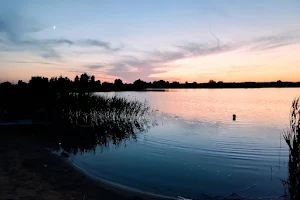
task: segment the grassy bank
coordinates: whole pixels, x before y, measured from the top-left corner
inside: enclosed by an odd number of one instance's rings
[[[47,97],[39,95],[36,99],[32,97],[28,97],[34,102],[38,99],[48,99],[47,101],[38,104],[38,108],[35,104],[26,105],[21,101],[14,107],[8,99],[13,97],[7,97],[6,104],[1,104],[2,108],[6,111],[7,116],[14,116],[16,120],[20,116],[28,116],[33,122],[45,124],[21,125],[17,125],[12,128],[9,126],[4,127],[4,131],[9,131],[19,135],[33,135],[41,141],[45,146],[54,150],[64,149],[70,153],[74,153],[86,151],[94,151],[97,146],[105,147],[111,145],[118,145],[123,142],[130,139],[135,139],[137,134],[146,131],[152,126],[156,124],[154,119],[155,113],[146,102],[142,102],[135,100],[129,100],[125,98],[116,96],[111,97],[96,95],[88,93],[59,93],[55,94],[47,94]],[[26,110],[22,109],[26,106]]]

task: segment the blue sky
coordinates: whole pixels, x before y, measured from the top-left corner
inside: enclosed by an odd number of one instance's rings
[[[273,81],[279,79],[285,80],[300,81],[296,73],[300,74],[300,59],[296,52],[300,50],[300,0],[274,1],[238,1],[162,0],[118,0],[105,1],[87,0],[83,1],[59,0],[46,1],[30,0],[2,0],[0,4],[0,81],[16,81],[20,79],[27,81],[31,76],[40,75],[49,77],[63,75],[72,78],[77,74],[85,72],[92,74],[102,81],[111,81],[118,77],[127,82],[131,82],[139,78],[151,81],[160,79],[182,81],[190,81],[205,82],[211,79],[227,81]]]

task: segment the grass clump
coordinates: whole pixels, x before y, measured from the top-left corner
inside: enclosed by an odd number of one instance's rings
[[[43,141],[47,143],[49,147],[55,150],[65,149],[64,150],[75,154],[79,152],[94,151],[97,146],[106,147],[110,145],[119,145],[123,142],[129,139],[136,139],[136,134],[147,131],[151,126],[155,125],[154,112],[146,102],[142,102],[135,100],[129,100],[123,97],[114,96],[112,97],[90,94],[68,93],[70,94],[59,94],[56,100],[50,120],[53,124],[54,130],[50,132],[46,135],[42,135]]]
[[[288,181],[287,179],[286,184],[288,187],[289,194],[290,196],[290,200],[299,200],[300,198],[300,99],[298,98],[297,98],[293,101],[290,113],[290,125],[289,129],[284,132],[284,138],[289,148],[289,163],[288,167],[289,172]]]

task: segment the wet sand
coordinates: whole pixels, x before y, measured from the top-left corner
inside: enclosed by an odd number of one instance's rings
[[[167,199],[165,198],[131,191],[106,184],[98,180],[93,179],[72,165],[64,158],[56,155],[50,152],[40,145],[30,137],[26,136],[3,136],[4,133],[0,133],[2,136],[0,136],[0,200],[56,200],[60,199],[65,200],[109,200],[126,199],[130,200]]]

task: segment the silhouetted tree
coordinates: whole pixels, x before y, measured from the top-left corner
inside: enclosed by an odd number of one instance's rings
[[[12,83],[5,81],[7,82],[2,82],[0,85],[3,87],[7,87],[12,86]]]
[[[225,83],[222,81],[217,82],[211,79],[208,83],[200,83],[194,82],[190,83],[186,81],[186,82],[182,84],[175,81],[171,83],[167,81],[163,80],[155,81],[153,83],[144,81],[140,79],[133,82],[135,83],[123,84],[122,79],[117,79],[112,83],[104,82],[101,86],[101,81],[96,79],[94,75],[90,76],[86,73],[84,73],[79,76],[77,74],[73,82],[67,77],[59,76],[61,77],[52,77],[49,82],[48,78],[39,76],[33,76],[30,80],[28,84],[20,80],[16,86],[8,82],[4,83],[1,83],[2,90],[26,90],[34,93],[32,94],[51,92],[55,93],[64,91],[73,92],[87,92],[102,91],[125,90],[138,90],[146,88],[211,88],[250,88],[273,87],[300,87],[300,82],[283,82],[279,80],[275,82],[247,82],[237,83],[235,82]]]
[[[158,81],[154,81],[153,83],[153,87],[158,88],[164,88],[168,86],[169,84],[170,83],[163,81],[165,80],[160,80]]]
[[[57,82],[57,77],[51,77],[50,82],[51,83]]]
[[[117,79],[114,81],[114,85],[118,88],[122,87],[123,85],[123,83],[121,79]]]
[[[57,89],[55,90],[62,92],[67,92],[72,90],[71,85],[72,87],[71,82],[71,80],[67,77],[60,76],[57,80],[56,83],[56,85]]]
[[[74,82],[79,82],[80,80],[77,74],[74,80]]]
[[[90,78],[89,85],[90,90],[89,88],[90,91],[95,91],[95,76],[92,75]]]
[[[78,91],[81,89],[79,87],[80,83],[80,79],[78,75],[76,75],[75,79],[74,77],[74,82],[73,87],[72,87],[74,91]]]
[[[211,84],[215,84],[217,82],[213,80],[211,80],[207,83]]]
[[[175,88],[176,88],[180,87],[180,83],[175,81],[171,83],[170,82],[170,87]]]
[[[133,84],[136,89],[142,89],[146,88],[147,83],[146,82],[141,80],[142,79],[139,79],[135,81],[134,82]]]
[[[80,82],[83,84],[88,83],[90,79],[90,75],[89,77],[86,73],[83,73],[80,78]]]
[[[48,83],[48,78],[39,76],[35,76],[30,78],[32,79],[28,82],[33,85],[46,84]]]
[[[27,83],[26,83],[21,80],[18,81],[18,86],[23,87],[27,85]]]
[[[29,84],[34,93],[34,94],[41,93],[46,93],[48,89],[49,85],[48,86],[49,81],[48,83],[48,78],[39,76],[34,76],[33,78],[32,76],[29,82]]]
[[[107,82],[103,82],[102,84],[102,88],[106,91],[110,91],[113,90],[114,84],[112,83]]]
[[[89,85],[90,77],[87,73],[83,73],[82,75],[81,73],[80,80],[80,85],[79,89],[80,87],[80,92],[90,92],[91,90],[90,83]]]
[[[93,83],[95,82],[95,76],[91,76],[90,82]]]

